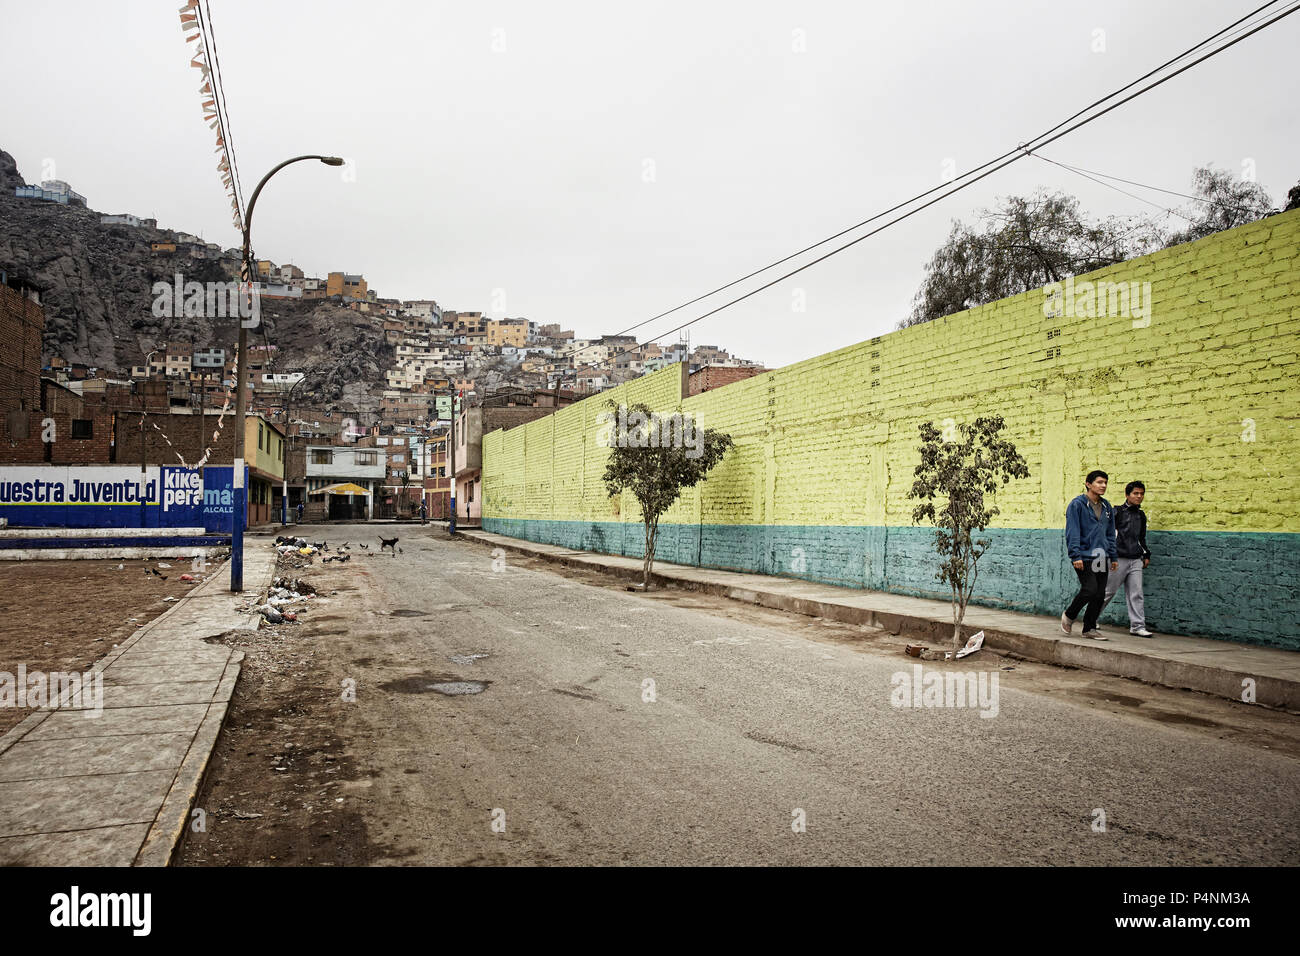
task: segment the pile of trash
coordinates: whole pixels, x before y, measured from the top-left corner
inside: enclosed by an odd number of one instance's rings
[[[310,557],[324,550],[324,543],[314,544],[301,537],[276,536],[275,543],[277,552],[282,556],[296,553],[303,557]]]
[[[265,603],[254,608],[270,625],[297,621],[299,612],[305,610],[307,605],[301,604],[317,596],[316,588],[309,583],[298,578],[276,577],[273,581]]]

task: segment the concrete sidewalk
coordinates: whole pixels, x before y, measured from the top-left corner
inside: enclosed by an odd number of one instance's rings
[[[1180,689],[1191,689],[1241,702],[1244,688],[1253,680],[1255,703],[1300,712],[1300,653],[1202,638],[1158,634],[1148,639],[1131,636],[1124,630],[1105,628],[1109,640],[1101,642],[1080,638],[1078,627],[1070,638],[1060,632],[1059,619],[971,605],[967,609],[964,624],[970,631],[985,630],[985,647],[1042,662],[1087,669]],[[941,648],[950,646],[952,630],[951,606],[948,602],[806,582],[794,579],[655,562],[653,581],[716,594],[762,606],[902,633]],[[580,551],[478,531],[464,532],[465,539],[566,565],[610,573],[640,582],[642,559]]]
[[[277,555],[270,546],[246,548],[243,596],[229,593],[229,563],[210,571],[208,579],[94,666],[103,680],[103,712],[96,717],[69,707],[37,710],[0,739],[0,865],[165,866],[190,819],[191,806],[219,732],[239,673],[243,652],[202,640],[237,629],[256,629],[261,616],[238,608],[270,587]]]

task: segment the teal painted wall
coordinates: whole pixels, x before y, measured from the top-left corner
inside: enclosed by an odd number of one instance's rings
[[[1165,532],[1151,530],[1147,539],[1155,559],[1144,575],[1148,624],[1166,633],[1191,634],[1300,651],[1300,535],[1283,533]],[[671,563],[791,577],[838,585],[948,600],[934,579],[933,531],[925,527],[703,525],[661,524],[655,558]],[[1032,613],[1058,615],[1078,587],[1066,557],[1063,530],[991,529],[986,532],[993,545],[982,560],[974,603]],[[482,523],[485,531],[569,548],[636,557],[644,555],[644,531],[640,523],[529,520],[486,518]],[[1115,597],[1101,619],[1105,624],[1127,625],[1122,594]]]

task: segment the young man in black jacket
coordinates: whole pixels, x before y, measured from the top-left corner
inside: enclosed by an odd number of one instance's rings
[[[1126,502],[1114,510],[1118,569],[1107,581],[1103,605],[1107,605],[1121,587],[1125,589],[1131,634],[1148,639],[1153,634],[1145,627],[1143,584],[1143,571],[1150,563],[1151,553],[1146,544],[1147,519],[1141,505],[1145,495],[1145,485],[1140,481],[1131,481],[1126,486]]]

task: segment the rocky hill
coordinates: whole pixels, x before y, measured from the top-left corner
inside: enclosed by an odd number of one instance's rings
[[[15,197],[14,188],[25,183],[11,155],[0,149],[0,267],[41,287],[46,314],[44,357],[47,364],[54,357],[126,374],[148,351],[167,341],[190,342],[199,347],[223,347],[232,352],[239,332],[236,320],[201,317],[160,318],[153,315],[153,284],[182,273],[187,281],[228,281],[230,261],[151,253],[150,242],[171,237],[165,231],[99,223],[101,213],[87,208]],[[385,370],[393,364],[393,348],[384,342],[381,319],[319,301],[263,300],[263,329],[251,331],[250,343],[268,342],[277,346],[276,370],[314,370],[302,387],[308,399],[328,405],[335,404],[369,415],[378,408]]]

